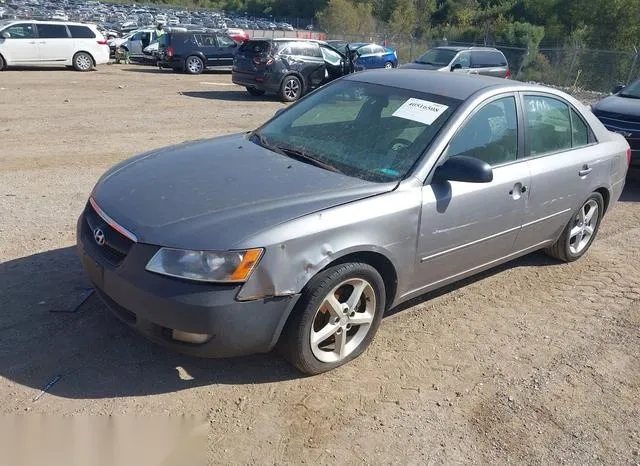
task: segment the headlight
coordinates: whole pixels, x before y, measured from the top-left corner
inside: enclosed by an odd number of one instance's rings
[[[263,249],[252,249],[244,251],[228,251],[224,252],[212,251],[195,251],[166,248],[161,248],[152,258],[146,266],[147,271],[169,276],[191,280],[209,282],[242,282],[246,281],[257,264],[263,253]]]

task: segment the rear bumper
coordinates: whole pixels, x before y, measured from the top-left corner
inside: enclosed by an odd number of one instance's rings
[[[104,45],[94,52],[93,56],[96,65],[100,65],[104,64],[109,63],[111,51],[108,45]]]
[[[280,91],[281,82],[280,81],[280,77],[270,73],[259,74],[255,73],[245,73],[234,70],[232,72],[232,82],[235,84],[246,87],[250,87],[267,92],[276,93]]]
[[[84,213],[77,223],[77,249],[83,266],[90,280],[109,309],[125,324],[157,344],[187,354],[206,357],[230,357],[270,351],[277,341],[288,317],[299,296],[294,295],[249,301],[237,301],[236,297],[241,285],[226,285],[198,283],[167,277],[145,271],[145,265],[159,247],[135,243],[120,265],[115,267],[101,257],[100,248],[93,240],[84,220]],[[198,334],[209,336],[206,342],[197,344],[184,342],[173,338],[173,330]]]

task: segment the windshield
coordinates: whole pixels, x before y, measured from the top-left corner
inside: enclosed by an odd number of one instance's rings
[[[415,61],[416,63],[434,65],[443,67],[448,65],[453,59],[456,56],[457,52],[453,50],[445,49],[436,49],[438,48],[429,50]]]
[[[377,182],[387,182],[401,179],[409,172],[459,105],[460,101],[441,96],[374,84],[342,80],[325,87],[305,98],[254,132],[252,136],[253,142],[279,153],[350,176]]]
[[[622,90],[619,94],[620,96],[627,97],[637,98],[640,99],[640,79],[633,82]]]

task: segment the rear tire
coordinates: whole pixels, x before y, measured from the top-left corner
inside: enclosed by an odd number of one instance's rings
[[[93,68],[95,64],[93,59],[89,53],[83,52],[77,52],[74,56],[72,61],[73,67],[76,71],[85,72],[89,71]]]
[[[347,363],[362,354],[373,339],[382,319],[386,304],[385,286],[382,278],[375,268],[366,263],[342,263],[329,268],[319,273],[306,285],[298,302],[284,329],[278,344],[279,349],[283,356],[303,373],[313,375],[328,371]]]
[[[285,77],[282,82],[280,92],[280,96],[283,101],[288,102],[293,102],[299,99],[302,95],[302,83],[298,77],[290,75]]]
[[[0,54],[0,71],[3,71],[5,69],[6,65],[4,58]]]
[[[601,194],[594,192],[589,197],[582,205],[578,211],[573,214],[562,233],[560,237],[554,245],[544,250],[545,254],[564,262],[572,262],[578,259],[584,255],[590,247],[597,234],[604,211],[604,201]]]
[[[387,69],[393,69],[394,67],[392,62],[388,61],[386,62],[385,63],[384,68]]]
[[[249,94],[253,96],[261,96],[265,94],[265,91],[253,87],[249,87],[247,86],[246,88]]]
[[[204,70],[204,62],[200,57],[192,55],[186,58],[185,63],[185,71],[189,74],[194,74],[192,75],[201,74]]]

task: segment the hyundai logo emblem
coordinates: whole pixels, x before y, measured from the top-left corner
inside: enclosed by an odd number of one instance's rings
[[[96,228],[93,233],[94,239],[96,243],[100,246],[103,246],[105,243],[105,237],[104,233],[100,228]]]

